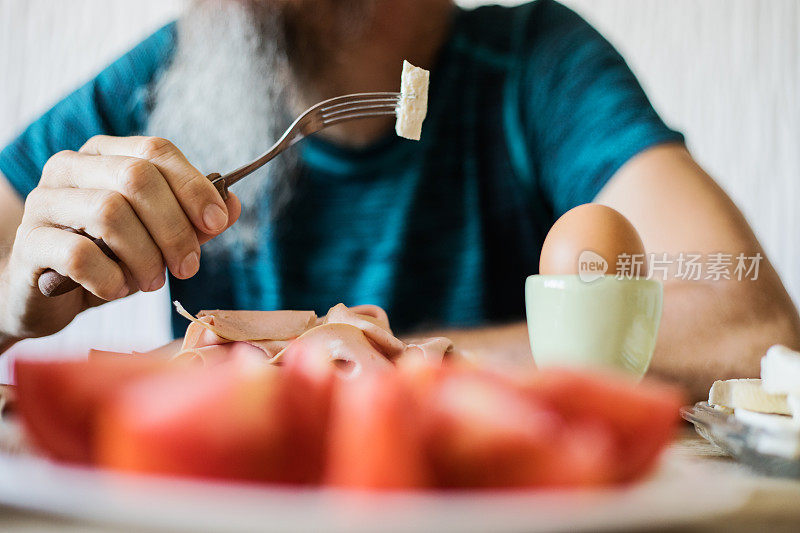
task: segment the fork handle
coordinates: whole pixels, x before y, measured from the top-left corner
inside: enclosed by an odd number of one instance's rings
[[[77,282],[68,277],[58,273],[52,269],[46,269],[40,276],[38,280],[38,287],[41,293],[47,297],[56,297],[70,292],[80,286]],[[67,231],[88,237],[93,243],[97,245],[104,254],[118,264],[120,260],[102,238],[95,238],[80,231],[70,228],[65,228]],[[228,196],[226,179],[218,173],[213,173],[207,176],[224,200]]]

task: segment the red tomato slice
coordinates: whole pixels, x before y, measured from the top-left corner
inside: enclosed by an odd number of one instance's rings
[[[142,472],[282,483],[327,483],[338,486],[369,489],[512,487],[572,487],[634,480],[650,470],[671,437],[678,421],[677,410],[684,399],[674,388],[648,383],[639,386],[616,376],[579,374],[573,371],[543,370],[520,379],[473,369],[451,367],[372,371],[351,379],[336,378],[327,354],[294,343],[286,354],[283,368],[266,366],[250,357],[238,358],[207,368],[177,366],[146,358],[101,355],[91,362],[17,362],[18,410],[33,441],[53,458],[82,463],[94,461],[112,468]]]
[[[549,369],[534,373],[525,385],[532,397],[550,405],[576,424],[604,424],[613,435],[616,449],[615,472],[611,481],[628,481],[646,474],[654,465],[661,452],[673,437],[679,422],[679,408],[684,402],[683,394],[675,387],[648,381],[638,384],[624,377],[610,374],[594,375],[559,369]]]
[[[427,486],[427,469],[424,461],[417,405],[411,391],[401,379],[400,375],[393,371],[369,371],[349,380],[342,380],[339,384],[333,410],[330,432],[326,480],[328,484],[344,487],[367,489],[407,489]]]
[[[610,456],[610,437],[601,426],[574,427],[555,410],[532,398],[511,381],[500,376],[477,371],[457,371],[450,369],[442,373],[439,380],[427,391],[425,403],[427,407],[424,417],[427,428],[426,440],[430,462],[438,486],[456,488],[557,486],[595,485],[606,481]]]
[[[17,408],[24,425],[34,444],[55,459],[79,463],[89,463],[92,458],[92,435],[94,428],[94,416],[99,406],[124,385],[141,378],[165,370],[165,363],[145,358],[108,356],[94,361],[36,361],[18,360],[15,365],[15,374],[17,386]]]
[[[123,390],[100,414],[97,438],[99,464],[122,470],[212,478],[288,483],[317,483],[322,475],[328,396],[320,387],[299,373],[266,366],[252,366],[229,363],[143,380]]]

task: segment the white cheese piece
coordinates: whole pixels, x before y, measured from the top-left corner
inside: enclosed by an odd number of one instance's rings
[[[791,413],[794,418],[800,421],[800,396],[794,395],[789,395],[787,398],[787,402],[789,409]]]
[[[398,136],[413,140],[420,140],[422,125],[427,113],[428,90],[429,84],[429,71],[413,66],[410,62],[404,60],[401,81],[401,94],[397,108],[396,132]]]
[[[800,396],[800,354],[782,345],[771,346],[761,361],[761,371],[762,385],[767,392]]]
[[[710,390],[708,404],[735,409],[740,408],[763,413],[770,413],[787,415],[791,414],[787,403],[786,394],[771,394],[763,390],[761,379],[732,379],[734,380],[715,381]]]
[[[745,424],[757,428],[775,432],[782,432],[797,433],[800,437],[800,423],[790,416],[774,414],[761,413],[740,408],[735,410],[735,418]]]
[[[752,428],[756,428],[761,431],[755,434],[755,448],[761,453],[793,459],[800,457],[800,421],[789,416],[781,415],[760,413],[743,409],[735,409],[735,418],[744,424]]]

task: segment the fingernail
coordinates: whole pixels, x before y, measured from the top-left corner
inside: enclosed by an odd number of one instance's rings
[[[190,277],[196,273],[199,267],[199,256],[197,252],[193,251],[186,256],[182,262],[180,266],[180,276],[186,278]]]
[[[150,284],[147,290],[150,292],[155,291],[162,287],[166,280],[165,273],[163,272],[153,279],[153,280]]]
[[[209,231],[216,232],[222,230],[227,223],[227,216],[221,207],[212,203],[205,208],[203,215],[203,221]]]

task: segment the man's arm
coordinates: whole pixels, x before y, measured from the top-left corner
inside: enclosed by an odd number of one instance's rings
[[[529,341],[527,325],[525,321],[470,329],[450,329],[409,336],[405,341],[414,342],[420,339],[439,336],[449,338],[459,352],[463,353],[467,358],[486,365],[515,368],[528,366],[532,367],[534,363]]]
[[[625,164],[601,191],[595,201],[613,207],[629,218],[639,232],[648,253],[677,255],[681,254],[731,254],[733,258],[742,253],[747,257],[762,254],[757,280],[746,279],[682,281],[672,271],[664,285],[664,309],[656,351],[651,367],[653,374],[680,381],[688,387],[693,397],[704,397],[713,380],[737,377],[758,377],[759,359],[770,345],[780,343],[800,349],[800,321],[796,309],[776,272],[769,262],[745,218],[726,194],[701,168],[682,145],[670,144],[647,150]]]
[[[22,200],[1,172],[0,174],[0,267],[4,266],[12,246],[17,228],[22,220],[23,210],[24,205]]]
[[[4,176],[0,172],[0,273],[4,270],[15,238],[16,231],[22,219],[24,205],[22,200]],[[13,345],[17,340],[4,334],[0,330],[0,355]]]
[[[685,386],[694,400],[705,397],[713,380],[737,377],[758,377],[759,359],[770,345],[780,343],[800,349],[800,320],[794,305],[769,261],[765,258],[760,262],[758,280],[728,281],[683,281],[676,279],[674,270],[664,285],[664,308],[656,351],[650,368],[653,375],[679,382]],[[659,254],[699,253],[704,255],[718,252],[749,256],[764,253],[743,216],[724,192],[695,162],[683,146],[675,144],[656,147],[643,152],[624,165],[602,190],[595,201],[614,207],[628,217],[640,233],[648,252]],[[532,363],[525,323],[470,330],[449,330],[435,333],[451,338],[458,347],[490,362]]]

